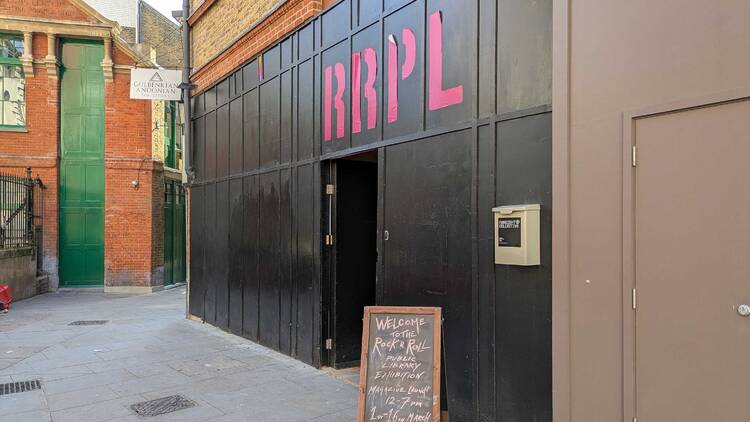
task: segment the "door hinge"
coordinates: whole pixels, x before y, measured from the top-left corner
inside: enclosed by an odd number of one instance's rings
[[[335,193],[335,186],[332,184],[326,184],[326,194],[329,195],[334,195]]]
[[[326,234],[325,237],[324,241],[326,246],[333,246],[335,242],[334,235],[332,234]]]
[[[631,161],[632,167],[636,167],[637,165],[637,148],[634,144],[631,149],[631,157],[632,163]]]
[[[327,340],[326,338],[325,344],[326,350],[332,350],[332,344],[333,346],[332,340],[333,339],[329,338]]]
[[[637,291],[634,287],[634,289],[632,289],[632,308],[634,311],[637,307]]]

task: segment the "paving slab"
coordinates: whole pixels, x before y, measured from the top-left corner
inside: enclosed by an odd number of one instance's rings
[[[309,421],[354,421],[357,401],[356,372],[323,372],[259,345],[202,323],[185,319],[185,288],[181,287],[147,295],[113,295],[87,290],[62,291],[39,296],[16,303],[9,314],[0,316],[0,383],[40,379],[43,389],[0,397],[0,421],[58,422],[213,421],[219,422],[246,421],[280,422]],[[179,394],[196,403],[194,407],[154,417],[140,417],[129,407],[138,402],[169,396]],[[78,320],[107,320],[106,324],[93,326],[71,326],[67,324]]]
[[[48,394],[47,399],[49,410],[54,411],[63,410],[76,407],[84,406],[100,402],[112,400],[121,397],[105,385],[57,394]]]

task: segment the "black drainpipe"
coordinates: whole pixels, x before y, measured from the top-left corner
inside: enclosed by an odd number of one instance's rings
[[[192,119],[190,96],[192,85],[190,81],[191,72],[190,53],[190,28],[188,23],[190,3],[189,0],[183,0],[182,9],[182,21],[183,67],[183,95],[184,119],[185,119],[183,131],[184,135],[184,142],[183,149],[185,154],[184,163],[188,180],[188,184],[192,183],[194,175],[192,163],[192,126],[191,117]]]
[[[182,0],[182,11],[173,11],[172,14],[176,19],[180,14],[182,26],[183,68],[182,80],[184,120],[183,135],[184,136],[183,151],[184,155],[183,162],[187,177],[187,181],[186,198],[190,199],[190,187],[194,179],[194,172],[192,164],[192,131],[190,94],[193,87],[190,81],[191,72],[190,51],[190,28],[188,21],[190,10],[190,0]],[[189,304],[191,277],[187,277],[187,293],[185,296],[185,314],[186,318],[190,318]],[[190,230],[190,222],[188,218],[186,230]],[[188,258],[186,265],[189,273],[190,262]],[[189,257],[189,244],[185,244],[188,250],[187,257]]]

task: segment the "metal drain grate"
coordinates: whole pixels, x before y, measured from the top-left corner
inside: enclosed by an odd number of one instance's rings
[[[78,321],[74,321],[67,325],[74,326],[83,326],[98,325],[102,325],[106,324],[109,320],[82,320]]]
[[[142,402],[131,405],[131,409],[139,415],[146,417],[151,417],[189,408],[196,406],[196,403],[180,395],[175,395]]]
[[[19,393],[41,389],[41,384],[40,380],[29,380],[31,381],[14,382],[12,383],[0,384],[0,396]]]

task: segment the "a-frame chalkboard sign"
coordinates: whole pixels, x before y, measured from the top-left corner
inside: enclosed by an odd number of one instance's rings
[[[395,307],[378,306],[365,308],[364,316],[357,422],[402,420],[417,422],[440,422],[440,374],[441,352],[441,308],[423,307]]]

